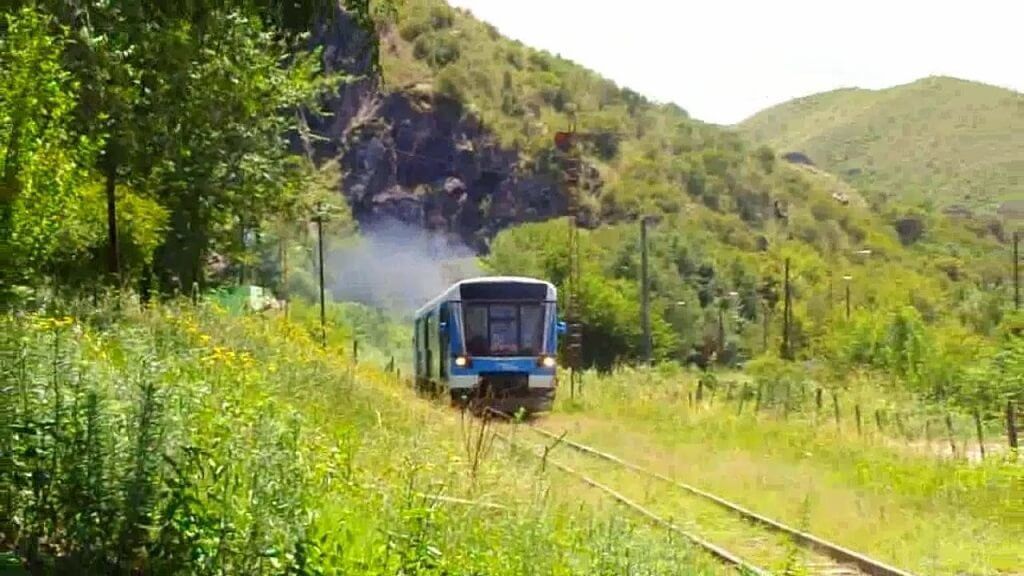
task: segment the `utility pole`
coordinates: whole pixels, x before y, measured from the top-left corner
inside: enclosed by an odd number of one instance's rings
[[[1013,265],[1014,301],[1015,310],[1020,310],[1020,286],[1019,263],[1019,232],[1013,232]]]
[[[767,301],[762,301],[763,317],[762,349],[764,353],[767,353],[769,336],[769,311]]]
[[[113,157],[113,144],[108,144],[106,151],[107,156],[106,163],[106,177],[105,188],[107,205],[108,261],[108,271],[120,289],[121,282],[120,273],[120,261],[117,219],[116,178],[117,173],[116,162]]]
[[[246,283],[246,264],[247,254],[246,231],[244,216],[239,216],[239,236],[241,248],[241,254],[239,270],[239,285],[243,287]]]
[[[326,347],[326,331],[325,302],[324,259],[323,236],[323,216],[324,216],[322,203],[318,202],[315,221],[317,225],[319,273],[320,322],[321,340],[322,347]]]
[[[569,275],[567,279],[568,289],[566,295],[567,346],[566,350],[568,365],[570,372],[570,397],[574,399],[580,376],[579,372],[582,362],[582,337],[579,313],[580,266],[579,259],[578,223],[579,215],[579,186],[581,162],[578,149],[575,116],[571,115],[568,131],[556,132],[554,139],[561,162],[564,191],[567,201]]]
[[[846,281],[845,290],[846,318],[848,320],[850,319],[851,313],[851,290],[850,283],[851,277],[849,276],[844,277]]]
[[[791,301],[790,278],[790,259],[786,257],[784,267],[784,317],[782,354],[783,359],[791,359]]]
[[[652,357],[652,340],[649,309],[649,288],[648,255],[647,233],[648,229],[648,217],[641,217],[641,277],[642,317],[641,317],[644,342],[645,363],[650,366]]]
[[[289,318],[288,270],[288,253],[287,242],[283,233],[279,239],[279,256],[282,268],[282,275],[280,295],[284,303],[284,316],[286,320]]]

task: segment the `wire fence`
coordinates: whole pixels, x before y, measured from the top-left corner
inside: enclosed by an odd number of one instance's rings
[[[996,454],[1016,456],[1019,449],[1020,427],[1024,419],[1024,406],[1011,399],[1001,406],[970,410],[934,406],[897,404],[886,398],[861,392],[830,389],[810,382],[724,380],[715,382],[701,378],[687,390],[687,404],[693,408],[729,404],[738,416],[770,417],[785,420],[804,421],[815,427],[829,427],[839,434],[874,438],[896,445],[902,445],[924,453],[979,461]]]

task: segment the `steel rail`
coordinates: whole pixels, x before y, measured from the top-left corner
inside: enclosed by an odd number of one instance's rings
[[[503,433],[494,431],[495,436],[506,442],[509,446],[531,454],[546,463],[609,495],[615,500],[656,524],[682,536],[697,546],[703,549],[719,560],[736,568],[743,574],[750,574],[756,576],[771,576],[771,573],[744,560],[727,550],[703,539],[687,531],[659,516],[610,487],[566,465],[552,459],[543,454],[525,447]],[[506,414],[490,410],[507,418]]]
[[[916,576],[910,572],[894,567],[834,543],[797,529],[753,511],[706,491],[624,460],[614,455],[565,438],[564,434],[560,436],[533,424],[525,424],[528,428],[544,436],[556,439],[576,450],[614,463],[637,472],[660,480],[736,513],[742,517],[781,533],[787,534],[800,544],[812,548],[834,560],[854,565],[863,572],[872,576]],[[511,420],[510,415],[494,411],[503,417]]]

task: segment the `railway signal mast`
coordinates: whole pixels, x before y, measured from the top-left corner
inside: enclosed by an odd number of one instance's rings
[[[563,184],[567,201],[569,269],[566,294],[567,346],[567,363],[570,370],[570,396],[574,398],[576,390],[580,383],[580,370],[582,366],[582,326],[579,315],[579,306],[580,272],[578,230],[579,220],[579,186],[581,166],[581,160],[577,142],[578,137],[575,120],[571,118],[569,130],[555,133],[555,143],[562,170]]]

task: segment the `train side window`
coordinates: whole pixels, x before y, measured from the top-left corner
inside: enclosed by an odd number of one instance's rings
[[[447,368],[449,352],[449,334],[438,329],[439,341],[439,350],[438,359],[440,376],[443,378],[447,376]],[[441,324],[445,324],[451,330],[449,307],[447,303],[443,303],[440,308],[439,321],[439,329]]]
[[[436,354],[436,322],[435,313],[431,312],[425,317],[426,355],[426,371],[428,375],[434,376],[434,362]]]

